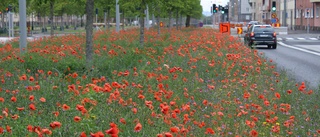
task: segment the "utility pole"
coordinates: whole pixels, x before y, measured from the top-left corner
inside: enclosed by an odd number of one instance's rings
[[[238,11],[238,22],[240,22],[241,14],[241,0],[238,0],[238,8],[239,6]]]
[[[120,30],[120,19],[119,6],[119,2],[118,4],[119,0],[116,0],[116,32],[119,32]]]
[[[26,25],[27,27],[26,22],[26,0],[19,0],[19,15],[20,21],[19,19],[20,35],[19,44],[20,49],[20,53],[25,53],[27,49],[27,32]]]
[[[307,11],[307,34],[309,34],[310,22],[309,24],[310,12],[309,14],[310,10],[308,8]]]
[[[283,19],[283,26],[287,26],[287,19],[286,21],[287,15],[287,0],[284,0],[284,6]]]

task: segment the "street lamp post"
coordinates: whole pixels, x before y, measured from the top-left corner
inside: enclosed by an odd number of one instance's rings
[[[241,10],[241,0],[238,0],[238,22],[240,22]]]
[[[26,52],[27,44],[27,37],[26,20],[26,0],[19,0],[19,13],[20,17],[19,15],[20,21],[19,19],[20,35],[19,43],[20,47],[20,51],[21,53],[25,53]]]

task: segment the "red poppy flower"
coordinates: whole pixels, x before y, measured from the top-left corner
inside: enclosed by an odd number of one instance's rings
[[[57,121],[53,121],[55,122],[50,123],[50,127],[53,129],[62,127],[61,126],[61,123]]]
[[[46,102],[46,99],[43,97],[42,96],[39,100],[42,102]]]
[[[86,133],[85,132],[81,132],[80,137],[87,137]]]
[[[3,134],[4,133],[4,129],[0,126],[0,134]]]
[[[30,95],[29,98],[30,101],[34,101],[34,96],[32,95]]]
[[[29,132],[33,132],[33,126],[32,125],[28,125],[27,128],[27,129]]]
[[[258,136],[258,132],[256,130],[252,130],[250,133],[251,136],[253,137],[257,137]]]
[[[77,122],[81,121],[81,117],[77,116],[75,116],[74,119],[75,122]]]
[[[281,95],[277,92],[276,91],[275,96],[276,98],[280,99]]]
[[[71,108],[67,105],[65,104],[64,103],[62,107],[64,111],[69,110]]]
[[[165,133],[165,137],[173,137],[173,135],[171,133],[167,132]]]
[[[134,129],[135,132],[139,132],[142,128],[142,127],[141,123],[137,123]]]
[[[126,124],[126,122],[124,118],[120,118],[120,122],[123,124]]]
[[[177,127],[171,127],[170,130],[171,132],[175,133],[179,132],[179,128]]]
[[[18,101],[17,100],[16,97],[11,97],[11,101],[14,102]]]
[[[29,107],[30,110],[36,110],[36,106],[34,104],[30,104]]]
[[[214,130],[211,128],[207,128],[205,133],[208,134],[215,134]]]

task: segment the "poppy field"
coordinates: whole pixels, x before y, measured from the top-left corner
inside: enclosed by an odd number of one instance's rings
[[[320,136],[320,112],[319,91],[309,88],[305,82],[298,83],[287,76],[285,71],[278,70],[275,63],[271,60],[264,57],[263,53],[242,44],[238,38],[219,33],[212,29],[203,29],[187,28],[180,30],[161,30],[162,34],[158,36],[156,30],[151,29],[145,32],[145,45],[140,47],[138,29],[125,30],[118,33],[107,31],[94,33],[94,55],[93,65],[90,71],[85,71],[85,35],[70,35],[58,37],[44,38],[28,43],[27,54],[20,55],[17,41],[0,45],[0,136],[17,137],[24,136],[31,137],[35,136],[72,137],[101,137],[105,136],[120,137],[177,137],[228,136],[232,137],[259,136]]]

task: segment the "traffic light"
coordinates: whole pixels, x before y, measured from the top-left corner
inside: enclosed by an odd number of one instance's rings
[[[228,14],[228,8],[225,8],[224,11],[225,14]]]
[[[213,7],[213,13],[216,13],[217,11],[216,4],[213,4],[212,9]]]
[[[272,11],[275,12],[276,12],[276,1],[273,1],[272,4]]]
[[[222,11],[222,7],[223,6],[219,5],[219,11]]]
[[[221,9],[221,13],[224,14],[225,12],[225,8],[223,6]]]

